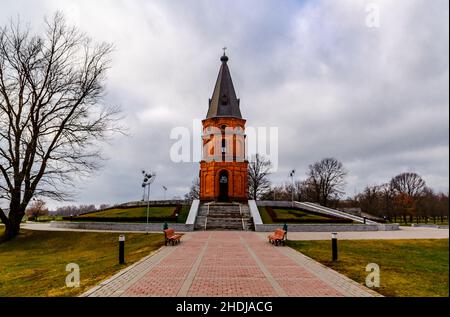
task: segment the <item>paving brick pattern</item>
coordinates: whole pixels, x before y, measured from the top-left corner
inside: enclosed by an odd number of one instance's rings
[[[186,234],[179,245],[165,247],[155,254],[144,259],[84,294],[84,296],[223,296],[231,297],[254,296],[330,296],[334,297],[347,296],[379,296],[378,294],[299,253],[287,247],[276,247],[270,244],[262,237],[254,232],[222,231],[205,231]]]

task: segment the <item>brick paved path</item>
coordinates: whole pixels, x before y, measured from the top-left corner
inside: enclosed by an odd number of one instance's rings
[[[275,247],[253,232],[223,231],[207,231],[185,234],[180,245],[164,247],[157,253],[144,259],[83,294],[83,296],[322,296],[379,296],[378,294],[297,252],[287,247]]]

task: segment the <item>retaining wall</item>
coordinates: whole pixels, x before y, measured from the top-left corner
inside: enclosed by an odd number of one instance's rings
[[[148,225],[144,223],[122,223],[100,222],[77,222],[73,221],[69,222],[61,221],[52,221],[50,224],[51,227],[72,229],[95,230],[120,231],[129,231],[146,232],[144,231],[162,232],[163,230],[164,223],[149,223]],[[176,231],[183,232],[193,231],[194,227],[194,224],[174,223],[168,223],[168,226]]]
[[[427,228],[444,229],[449,229],[449,227],[448,225],[444,225],[428,224],[411,224],[412,227]]]
[[[334,232],[357,231],[386,231],[399,230],[398,224],[382,224],[380,225],[372,224],[310,224],[288,224],[288,232]],[[272,232],[279,228],[283,228],[283,224],[255,224],[255,231],[262,232]]]

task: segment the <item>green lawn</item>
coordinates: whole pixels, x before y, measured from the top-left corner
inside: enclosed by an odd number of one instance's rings
[[[278,222],[274,222],[267,210],[264,206],[258,207],[260,212],[261,218],[264,224],[284,223],[284,222],[288,223],[291,221],[301,219],[303,223],[308,223],[309,221],[314,224],[314,220],[319,220],[324,221],[329,220],[331,224],[335,218],[331,218],[324,216],[315,214],[300,210],[292,208],[272,208],[276,214],[279,221]]]
[[[72,219],[76,221],[85,219],[91,221],[96,221],[91,217],[99,218],[99,220],[106,218],[117,218],[122,220],[126,223],[127,219],[131,221],[133,220],[136,221],[136,218],[142,218],[137,222],[145,222],[145,218],[147,217],[147,207],[133,207],[129,208],[120,208],[110,209],[102,211],[81,215]],[[156,222],[167,221],[163,219],[171,217],[176,207],[174,206],[149,206],[149,212],[150,222]],[[190,205],[182,205],[177,221],[180,223],[184,223],[189,215]],[[154,219],[156,218],[162,218],[162,220]]]
[[[189,214],[190,208],[192,206],[188,205],[182,205],[182,206],[179,217],[178,218],[178,222],[181,223],[185,223]]]
[[[31,221],[38,222],[45,222],[56,221],[60,221],[62,220],[62,216],[40,216],[36,219]]]
[[[117,272],[126,266],[118,264],[118,233],[66,232],[34,231],[22,230],[20,235],[14,240],[0,244],[0,297],[9,296],[76,296]],[[125,258],[128,266],[161,247],[164,243],[163,234],[126,233]],[[65,270],[67,263],[77,263],[80,268],[81,286],[77,288],[66,288],[65,279],[68,274]],[[4,229],[0,225],[0,235]]]
[[[325,219],[330,219],[330,218],[323,216],[313,214],[302,211],[295,209],[283,209],[273,208],[274,211],[277,215],[279,219],[288,220],[297,218],[301,218],[303,220],[308,221],[306,220],[322,219],[327,220]]]
[[[259,212],[262,220],[264,224],[273,224],[272,218],[270,216],[267,211],[265,207],[258,207]]]
[[[449,239],[430,239],[426,240],[342,240],[338,241],[339,259],[336,263],[331,261],[331,241],[289,241],[288,245],[310,257],[326,265],[360,283],[364,284],[367,273],[364,269],[368,263],[377,263],[380,267],[380,288],[374,289],[385,296],[406,296],[410,297],[423,296],[449,296]]]
[[[102,211],[91,213],[86,214],[78,216],[77,218],[90,217],[96,217],[100,218],[109,217],[125,218],[136,217],[147,217],[147,207],[131,207],[133,208],[119,209],[110,209]],[[175,209],[175,206],[166,206],[162,207],[149,207],[149,217],[166,217],[171,216]]]

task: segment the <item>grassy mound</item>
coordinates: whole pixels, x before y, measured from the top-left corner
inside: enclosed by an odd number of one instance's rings
[[[63,217],[64,220],[78,221],[119,222],[147,222],[147,207],[142,206],[134,207],[116,207],[84,214],[73,217]],[[164,205],[162,206],[150,206],[148,214],[150,222],[175,222],[184,223],[186,220],[190,209],[190,205]]]
[[[258,207],[262,219],[264,224],[289,223],[300,223],[307,224],[330,223],[352,223],[352,220],[320,214],[295,208],[285,208],[265,206],[266,207]]]

